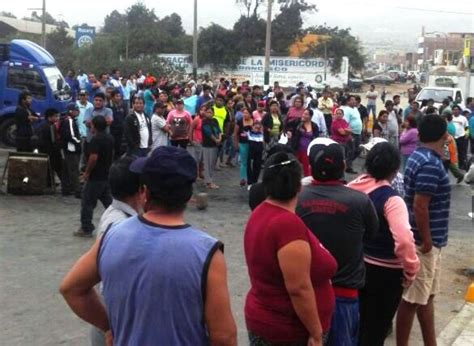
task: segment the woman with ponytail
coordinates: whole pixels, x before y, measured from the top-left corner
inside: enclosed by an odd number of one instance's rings
[[[297,196],[301,189],[302,168],[299,162],[293,155],[285,152],[278,152],[267,159],[263,174],[263,187],[268,198],[253,211],[246,226],[244,238],[244,248],[251,284],[245,303],[245,317],[251,345],[289,344],[294,345],[323,345],[330,323],[334,307],[334,294],[330,280],[336,270],[336,261],[295,214]]]

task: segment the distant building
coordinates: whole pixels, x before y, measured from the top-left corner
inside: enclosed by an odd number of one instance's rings
[[[0,37],[4,37],[8,35],[13,34],[17,32],[22,33],[26,33],[30,34],[41,35],[42,31],[42,23],[34,21],[13,18],[2,16],[0,16]],[[58,26],[54,25],[46,24],[46,34],[50,33],[56,30]],[[75,31],[71,29],[66,28],[69,37],[75,37]]]
[[[432,32],[425,32],[424,26],[422,28],[422,34],[418,39],[417,60],[417,64],[425,70],[432,65],[457,65],[463,55],[464,46],[466,38],[470,37],[474,39],[474,33],[454,33]],[[474,55],[471,46],[471,56]]]

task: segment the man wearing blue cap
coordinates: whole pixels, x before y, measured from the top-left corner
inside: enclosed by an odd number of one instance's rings
[[[197,176],[196,162],[185,149],[161,146],[154,150],[149,157],[136,159],[130,166],[130,171],[141,174],[146,200],[144,214],[131,217],[111,227],[75,265],[62,281],[60,291],[73,311],[86,321],[101,329],[109,342],[112,337],[114,345],[153,345],[158,343],[164,345],[218,345],[237,346],[237,331],[231,308],[227,282],[226,266],[221,242],[184,221],[184,211],[193,191],[193,185]],[[94,287],[101,280],[103,285],[104,306],[99,299]]]
[[[80,111],[78,105],[75,103],[71,103],[67,105],[67,114],[60,123],[60,136],[61,140],[63,161],[62,178],[62,191],[63,195],[69,195],[74,194],[77,198],[81,198],[81,194],[79,180],[79,164],[81,152],[81,137],[77,121],[76,121]]]

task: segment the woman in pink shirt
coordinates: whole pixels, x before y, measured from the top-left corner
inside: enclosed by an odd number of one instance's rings
[[[372,201],[378,214],[379,222],[379,230],[374,238],[365,240],[364,245],[364,259],[366,266],[366,278],[365,287],[359,291],[360,307],[360,326],[359,345],[383,346],[385,338],[391,326],[393,318],[398,308],[403,291],[414,279],[420,267],[419,259],[416,254],[415,242],[409,221],[409,214],[405,203],[392,187],[390,183],[397,173],[400,165],[400,155],[398,149],[388,142],[383,142],[375,145],[367,155],[365,166],[368,173],[361,176],[347,185],[351,188],[366,193]]]
[[[293,105],[289,108],[285,121],[285,131],[288,130],[293,130],[297,125],[302,117],[304,111],[304,109],[305,111],[303,98],[300,96],[298,96],[294,98]]]
[[[202,157],[203,159],[202,150],[202,118],[205,117],[207,106],[202,104],[198,112],[192,122],[189,131],[189,143],[188,150],[195,160],[197,164],[199,176],[197,177],[200,179],[204,179],[203,172],[203,166]]]
[[[192,121],[192,117],[188,112],[184,110],[184,101],[181,99],[176,102],[176,108],[170,111],[167,117],[167,123],[170,124],[171,132],[170,141],[173,146],[180,147],[186,149],[189,142],[189,129],[191,125]]]
[[[257,108],[252,114],[253,120],[256,122],[262,122],[262,120],[264,117],[266,113],[265,110],[265,101],[259,101],[257,104]]]

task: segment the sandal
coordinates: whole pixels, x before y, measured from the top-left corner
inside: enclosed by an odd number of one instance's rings
[[[216,190],[220,188],[219,186],[213,183],[209,183],[211,184],[207,184],[206,187],[209,189]]]

